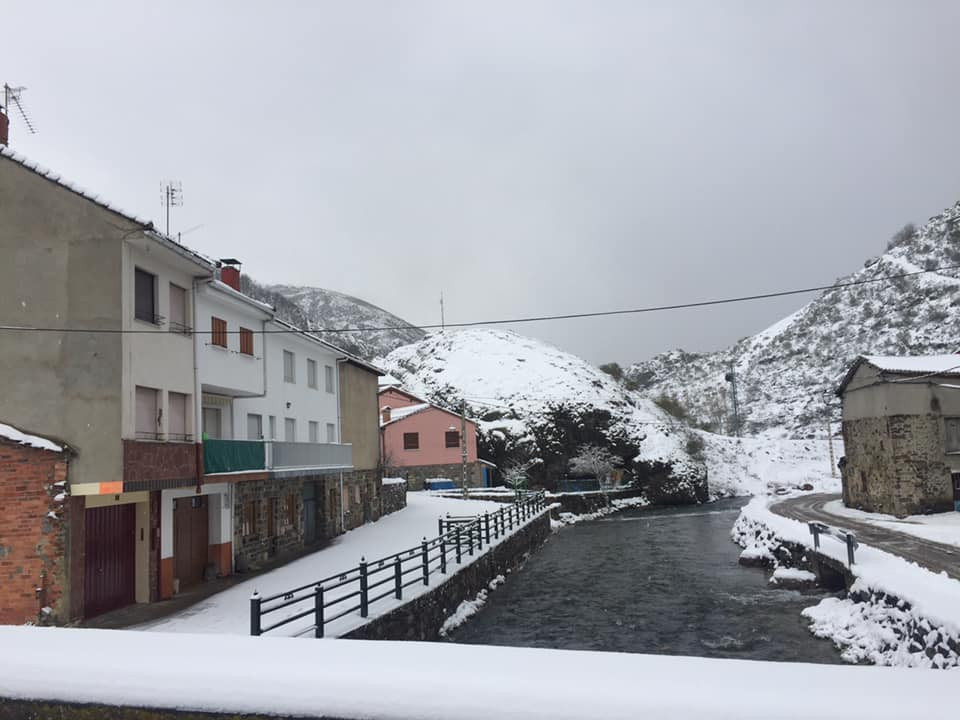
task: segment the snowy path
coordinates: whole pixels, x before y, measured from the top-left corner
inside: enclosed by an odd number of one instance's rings
[[[832,513],[825,506],[839,500],[839,495],[818,493],[791,498],[772,504],[769,510],[784,517],[805,522],[815,521],[853,531],[860,542],[901,557],[936,573],[945,572],[952,578],[960,580],[960,548],[908,533],[891,529],[887,524],[881,526],[853,517],[846,512],[842,515]]]
[[[438,534],[437,519],[447,513],[454,515],[475,515],[500,509],[503,504],[489,501],[451,499],[413,492],[407,494],[407,507],[376,522],[360,527],[334,539],[329,546],[277,569],[236,585],[208,598],[185,610],[157,621],[144,624],[131,629],[181,633],[249,634],[249,597],[256,590],[262,595],[271,595],[356,567],[362,556],[370,561],[420,544],[422,537],[433,538]],[[327,635],[336,636],[362,624],[359,615],[345,617],[327,626]],[[381,614],[401,603],[390,599],[371,607],[371,617]],[[291,625],[285,634],[291,634],[310,625],[306,619],[299,625]],[[430,588],[408,588],[406,601]]]

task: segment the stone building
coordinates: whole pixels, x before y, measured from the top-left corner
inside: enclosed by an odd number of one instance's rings
[[[960,509],[960,355],[903,357],[883,356],[861,356],[851,366],[837,392],[842,401],[842,427],[846,455],[840,460],[844,505],[862,510],[902,516]]]

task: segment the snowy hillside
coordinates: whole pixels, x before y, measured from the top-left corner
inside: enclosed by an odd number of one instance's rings
[[[539,460],[531,473],[538,481],[548,483],[564,476],[569,458],[582,443],[603,444],[613,449],[637,474],[646,477],[670,476],[670,483],[689,484],[688,490],[702,480],[703,466],[698,459],[689,432],[653,403],[627,390],[595,367],[573,355],[536,340],[503,330],[474,329],[430,334],[421,341],[395,350],[385,359],[385,369],[400,380],[410,392],[452,407],[466,399],[470,414],[479,419],[487,453],[500,465],[521,455]]]
[[[281,317],[294,325],[312,330],[354,328],[399,328],[393,329],[323,334],[324,339],[368,361],[385,356],[395,348],[421,339],[426,333],[385,310],[361,299],[334,291],[320,288],[284,285],[261,285],[244,276],[243,289],[246,294],[276,306]]]
[[[732,365],[735,369],[741,410],[747,432],[804,437],[825,434],[826,402],[835,402],[831,393],[849,365],[859,354],[927,354],[956,352],[960,345],[960,315],[955,310],[960,301],[960,272],[954,270],[824,292],[799,310],[760,333],[719,352],[695,354],[676,349],[630,367],[626,376],[646,396],[656,398],[665,395],[675,398],[694,423],[719,432],[730,432],[731,404],[724,375]],[[858,270],[836,282],[843,283],[960,264],[960,202]]]

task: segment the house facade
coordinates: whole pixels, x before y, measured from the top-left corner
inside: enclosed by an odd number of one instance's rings
[[[381,443],[385,466],[390,475],[405,478],[411,490],[424,489],[430,480],[446,479],[456,487],[460,487],[464,471],[463,452],[465,443],[466,453],[466,482],[469,487],[483,487],[490,484],[492,464],[478,459],[476,422],[469,419],[463,420],[459,414],[428,402],[398,387],[383,387],[379,393]]]
[[[62,585],[56,607],[58,621],[91,617],[127,604],[167,598],[211,578],[293,554],[381,513],[377,369],[320,339],[279,321],[270,307],[239,292],[239,269],[233,261],[213,261],[156,232],[149,222],[129,214],[0,146],[0,281],[0,324],[24,329],[7,331],[0,348],[0,420],[57,439],[72,450],[62,516],[68,517]],[[363,446],[361,466],[353,460],[352,437]]]
[[[842,401],[842,427],[846,455],[841,459],[843,498],[848,507],[900,516],[960,509],[960,355],[902,357],[862,356],[854,362],[837,391]]]

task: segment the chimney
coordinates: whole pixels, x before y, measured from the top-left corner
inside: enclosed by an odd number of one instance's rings
[[[4,113],[4,108],[0,105],[0,146],[4,146],[8,145],[9,135],[8,137],[9,123],[9,117]]]
[[[234,258],[224,258],[219,260],[220,270],[220,281],[239,292],[240,290],[240,261]]]
[[[386,406],[381,409],[381,420],[383,424],[390,422],[391,416],[391,410],[390,406]]]

